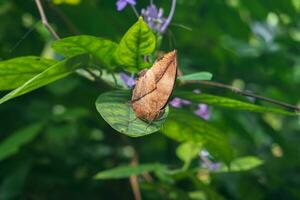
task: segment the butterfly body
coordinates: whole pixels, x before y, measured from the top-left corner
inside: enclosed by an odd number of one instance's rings
[[[161,58],[156,61],[151,68],[147,70],[143,70],[136,81],[136,85],[133,90],[131,102],[132,106],[137,118],[148,121],[153,121],[159,118],[163,112],[163,110],[166,105],[171,94],[173,90],[176,78],[177,70],[177,64],[176,51],[175,50],[166,54]]]

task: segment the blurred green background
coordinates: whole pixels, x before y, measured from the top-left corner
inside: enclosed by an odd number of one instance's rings
[[[123,164],[129,163],[134,153],[133,146],[138,153],[140,163],[161,162],[175,168],[182,165],[175,152],[178,143],[159,133],[136,139],[129,138],[118,133],[109,127],[96,111],[94,103],[98,95],[107,89],[79,76],[73,75],[43,88],[8,102],[0,106],[0,141],[19,131],[28,137],[20,149],[10,149],[16,154],[2,159],[0,150],[0,200],[17,199],[48,200],[57,199],[134,199],[128,179],[99,181],[92,178],[97,172]],[[178,52],[179,68],[184,72],[208,71],[214,74],[214,80],[293,104],[299,103],[300,73],[300,0],[178,0],[174,17],[170,26],[163,39],[162,49],[168,51],[176,48]],[[213,107],[210,121],[222,130],[230,140],[236,156],[254,155],[265,161],[264,165],[247,172],[216,174],[210,173],[206,174],[205,180],[198,185],[189,180],[170,183],[155,179],[152,184],[141,182],[141,188],[144,199],[206,199],[202,197],[171,196],[172,192],[178,193],[196,190],[204,190],[208,199],[269,199],[275,200],[300,199],[300,133],[299,118],[268,114],[258,114],[217,108]],[[85,0],[77,1],[44,1],[45,10],[50,22],[61,37],[83,34],[93,35],[119,41],[123,34],[137,20],[129,6],[122,12],[116,11],[115,0]],[[54,56],[50,46],[52,38],[39,21],[39,15],[33,0],[0,0],[0,59],[4,60],[20,56],[31,55]],[[224,90],[198,85],[193,85],[206,92],[248,101],[247,99]],[[163,8],[167,16],[171,1],[157,1],[153,2]],[[137,0],[137,9],[145,8],[150,2],[145,0]],[[38,130],[40,122],[46,124],[42,131]],[[157,188],[162,188],[164,192],[158,193]],[[257,104],[268,105],[261,101]]]

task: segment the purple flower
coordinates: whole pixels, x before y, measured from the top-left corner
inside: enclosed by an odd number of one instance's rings
[[[198,108],[194,113],[198,116],[204,119],[204,120],[208,120],[210,117],[211,113],[209,108],[208,105],[204,104],[198,104]]]
[[[211,163],[205,166],[207,167],[207,168],[212,171],[216,171],[216,170],[220,169],[221,165],[221,163]]]
[[[199,152],[199,156],[201,161],[201,166],[206,168],[212,171],[214,171],[220,169],[220,168],[222,164],[218,162],[214,162],[210,159],[211,157],[211,156],[207,150],[202,150]]]
[[[166,20],[163,16],[163,9],[161,8],[158,9],[155,4],[152,4],[146,8],[141,10],[141,14],[143,17],[143,18],[150,28],[155,31],[160,32],[163,25],[166,21]]]
[[[172,0],[172,4],[171,7],[170,12],[167,18],[163,17],[163,9],[161,8],[158,9],[153,3],[145,9],[143,9],[141,10],[141,14],[143,17],[145,21],[151,29],[160,33],[164,33],[171,21],[173,17],[175,10],[176,4],[176,0]]]
[[[192,103],[189,101],[184,99],[178,98],[180,97],[175,97],[174,99],[170,101],[170,104],[172,107],[179,108],[186,105],[190,105]]]
[[[136,1],[134,0],[118,0],[116,4],[118,12],[119,11],[120,11],[124,9],[127,5],[127,4],[134,5],[136,4]]]
[[[132,88],[135,84],[135,80],[133,75],[131,76],[129,76],[125,73],[121,72],[120,75],[121,80],[130,88]]]

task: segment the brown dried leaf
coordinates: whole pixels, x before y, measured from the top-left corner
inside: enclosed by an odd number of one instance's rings
[[[139,75],[139,77],[136,82],[136,85],[133,91],[132,98],[132,106],[135,113],[138,118],[151,122],[160,117],[163,110],[166,105],[171,94],[175,83],[177,71],[176,50],[175,50],[166,54],[161,58],[157,60],[149,70],[143,70]]]

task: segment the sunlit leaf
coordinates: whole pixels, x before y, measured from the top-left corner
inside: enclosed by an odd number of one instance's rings
[[[34,124],[22,129],[17,131],[14,133],[13,133],[3,140],[0,144],[0,161],[4,159],[17,153],[21,146],[22,146],[28,143],[35,138],[42,128],[42,124],[40,123],[36,124]]]
[[[168,114],[168,106],[165,110],[163,116],[159,119],[152,122],[147,122],[136,118],[135,114],[130,104],[131,94],[130,90],[120,90],[118,91],[113,91],[101,94],[98,98],[96,102],[96,107],[98,111],[104,120],[113,128],[119,132],[132,137],[138,137],[150,134],[159,131],[163,125]]]
[[[207,80],[211,80],[212,78],[212,74],[208,72],[199,72],[195,73],[189,74],[182,76],[178,77],[179,80],[186,81],[192,81]]]
[[[87,53],[91,55],[92,55],[92,57],[96,59],[96,61],[95,65],[99,64],[100,66],[98,67],[103,67],[108,68],[110,69],[115,67],[115,66],[112,59],[115,51],[117,47],[117,43],[104,39],[93,36],[83,35],[79,36],[75,36],[64,38],[60,40],[55,41],[52,45],[53,48],[58,52],[68,57],[81,54]]]
[[[177,147],[176,152],[177,157],[185,163],[190,163],[192,160],[193,159],[198,156],[201,146],[201,145],[193,143],[194,142],[184,142]]]
[[[122,166],[111,169],[110,170],[102,171],[98,173],[93,177],[96,179],[116,179],[127,178],[131,176],[132,175],[139,175],[148,172],[165,170],[165,166],[160,164],[140,164],[142,165],[132,166]]]
[[[123,66],[124,70],[131,72],[135,72],[139,71],[144,68],[150,67],[150,64],[145,61],[143,56],[151,54],[155,49],[156,44],[156,40],[155,36],[150,29],[147,24],[143,20],[141,16],[138,21],[127,31],[121,40],[117,48],[115,55],[116,61],[119,65]]]
[[[39,57],[33,56],[29,56],[25,57],[20,57],[0,62],[0,90],[7,90],[14,89],[18,87],[30,79],[43,71],[49,67],[56,63],[56,61]]]
[[[88,61],[88,56],[86,55],[79,55],[64,60],[53,65],[41,73],[35,76],[31,79],[26,82],[22,85],[9,93],[2,98],[0,100],[0,104],[1,104],[9,100],[24,94],[41,87],[46,85],[52,82],[62,78],[70,74],[76,70],[77,69],[83,67],[85,67]]]
[[[228,166],[224,165],[218,170],[214,171],[217,172],[234,172],[245,171],[250,170],[259,166],[263,164],[264,163],[263,160],[260,159],[256,157],[252,156],[247,156],[245,157],[241,157],[233,160],[230,164],[230,169]]]

